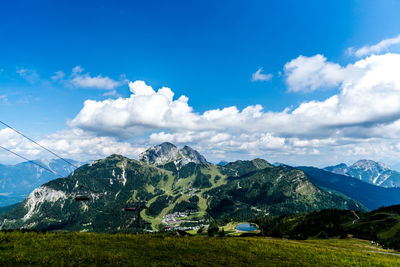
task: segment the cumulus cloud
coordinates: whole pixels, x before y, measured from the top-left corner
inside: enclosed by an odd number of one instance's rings
[[[202,114],[196,113],[188,103],[188,97],[182,96],[174,100],[174,94],[171,89],[163,87],[156,92],[152,87],[147,85],[142,81],[130,82],[130,87],[132,94],[129,98],[122,98],[101,101],[87,100],[78,115],[70,122],[71,126],[91,131],[99,135],[124,136],[140,135],[147,132],[162,129],[167,129],[171,131],[225,131],[237,133],[260,131],[269,131],[278,136],[286,137],[303,135],[324,137],[332,134],[339,130],[344,134],[343,129],[354,127],[372,127],[379,124],[386,124],[400,118],[400,78],[395,71],[400,68],[400,55],[392,54],[379,56],[372,56],[345,67],[325,61],[322,56],[317,56],[333,71],[342,70],[346,73],[341,75],[340,92],[323,101],[311,101],[303,103],[295,109],[276,112],[265,111],[261,105],[249,106],[241,110],[234,106],[206,111]],[[301,58],[301,61],[307,62],[309,58]],[[302,77],[307,81],[307,71]],[[330,84],[329,78],[324,84]],[[318,70],[327,68],[321,66]]]
[[[183,95],[177,97],[170,88],[162,87],[157,90],[142,81],[129,82],[130,96],[100,101],[90,100],[85,101],[82,109],[68,124],[70,128],[42,138],[41,143],[68,157],[91,159],[113,153],[119,153],[134,157],[147,146],[167,141],[180,145],[187,144],[205,154],[210,160],[223,159],[227,160],[263,157],[271,161],[281,161],[291,164],[329,164],[366,157],[391,163],[387,158],[396,159],[400,154],[400,76],[397,72],[400,68],[400,54],[373,55],[344,66],[328,61],[322,54],[310,57],[300,56],[285,64],[285,76],[289,90],[298,92],[316,90],[322,88],[336,87],[337,91],[326,99],[309,101],[292,108],[286,108],[281,111],[270,111],[261,105],[253,105],[240,109],[235,106],[212,109],[199,113],[189,103],[189,98]],[[20,140],[4,137],[8,133],[3,130],[0,134],[11,148],[20,149]],[[32,156],[42,153],[35,147],[25,143],[22,152]],[[78,68],[73,71],[74,75],[84,75],[83,68]]]
[[[148,134],[148,143],[152,144],[167,141],[180,144],[191,144],[199,147],[214,157],[225,155],[267,155],[269,150],[275,156],[281,155],[289,158],[294,155],[320,155],[341,147],[340,153],[348,153],[349,157],[362,152],[355,147],[364,147],[364,151],[370,151],[368,143],[375,142],[377,147],[380,142],[391,143],[394,150],[399,142],[400,120],[400,77],[396,72],[400,67],[400,54],[387,54],[378,56],[374,55],[345,66],[329,62],[321,54],[310,57],[301,56],[284,65],[288,86],[293,91],[305,91],[334,86],[338,87],[338,93],[322,101],[311,101],[305,102],[294,108],[276,112],[266,110],[260,105],[249,106],[241,110],[235,106],[213,109],[198,114],[189,104],[189,99],[185,96],[176,97],[171,89],[164,87],[156,90],[142,81],[129,82],[129,87],[132,94],[127,98],[110,99],[102,101],[87,100],[78,115],[69,122],[70,127],[81,129],[97,136],[115,137],[123,140]]]
[[[338,86],[345,78],[347,71],[338,64],[326,61],[328,60],[322,55],[318,54],[311,57],[300,56],[285,64],[284,68],[288,90],[294,92],[310,92],[322,88],[328,88]]]
[[[188,98],[182,95],[178,100],[173,100],[174,93],[168,88],[164,87],[155,92],[152,88],[141,81],[128,83],[132,94],[129,98],[108,99],[103,101],[86,100],[83,108],[79,113],[68,125],[94,132],[101,135],[111,135],[128,137],[134,135],[139,135],[153,129],[173,127],[179,128],[182,124],[186,124],[186,127],[191,127],[196,128],[196,116],[187,102]]]
[[[348,49],[350,53],[356,55],[354,56],[361,57],[366,56],[372,54],[377,54],[386,51],[392,46],[398,44],[400,44],[400,35],[397,36],[392,38],[385,39],[374,45],[366,46],[364,46],[358,49],[352,48]]]
[[[105,157],[115,153],[125,155],[133,158],[137,156],[140,152],[144,151],[145,147],[135,146],[127,142],[122,142],[110,137],[97,137],[90,134],[79,129],[68,129],[44,136],[43,138],[36,138],[39,143],[65,158],[71,158],[83,161],[96,159]],[[10,129],[5,128],[0,130],[0,145],[17,153],[29,159],[52,157],[52,155],[42,149],[16,133]],[[15,158],[16,161],[20,161],[21,159],[7,152],[0,150],[0,160],[9,162],[11,158]]]
[[[273,75],[271,74],[266,74],[262,73],[263,69],[264,68],[259,68],[256,72],[252,74],[252,81],[268,81],[272,79]]]

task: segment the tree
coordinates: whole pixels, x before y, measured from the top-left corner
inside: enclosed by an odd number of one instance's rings
[[[221,237],[225,237],[225,234],[224,229],[223,227],[221,231],[219,231],[218,236]]]
[[[210,237],[214,236],[215,233],[219,231],[219,229],[217,225],[215,224],[210,224],[210,225],[207,230],[208,236]]]

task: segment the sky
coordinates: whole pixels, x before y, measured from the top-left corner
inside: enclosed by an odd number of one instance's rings
[[[41,1],[3,0],[0,4],[0,119],[64,157],[82,161],[102,158],[114,153],[133,158],[150,146],[166,141],[182,146],[188,145],[198,150],[211,162],[229,161],[259,157],[269,161],[297,165],[327,166],[344,162],[349,164],[361,159],[370,159],[382,162],[400,170],[400,34],[399,1],[381,0],[339,1],[59,1]],[[54,157],[3,126],[0,130],[0,145],[31,159]],[[0,151],[0,164],[11,164],[21,161],[6,151]]]

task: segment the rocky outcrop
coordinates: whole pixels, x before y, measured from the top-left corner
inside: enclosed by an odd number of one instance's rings
[[[139,161],[145,162],[150,164],[159,165],[163,165],[170,162],[174,162],[178,166],[182,166],[192,162],[199,164],[206,164],[208,163],[205,157],[203,156],[197,151],[193,149],[188,146],[185,146],[181,149],[179,149],[174,145],[168,142],[164,142],[164,143],[151,147],[139,155]]]

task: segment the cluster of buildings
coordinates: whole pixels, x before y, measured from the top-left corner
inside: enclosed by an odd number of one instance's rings
[[[202,227],[207,227],[207,225],[203,225],[202,222],[204,221],[195,220],[191,220],[187,217],[198,212],[194,211],[187,211],[185,212],[176,212],[168,214],[166,214],[163,218],[162,223],[165,224],[164,229],[167,230],[185,230],[183,231],[192,230],[197,230],[201,228]],[[182,223],[190,223],[194,225],[195,226],[181,226]]]

